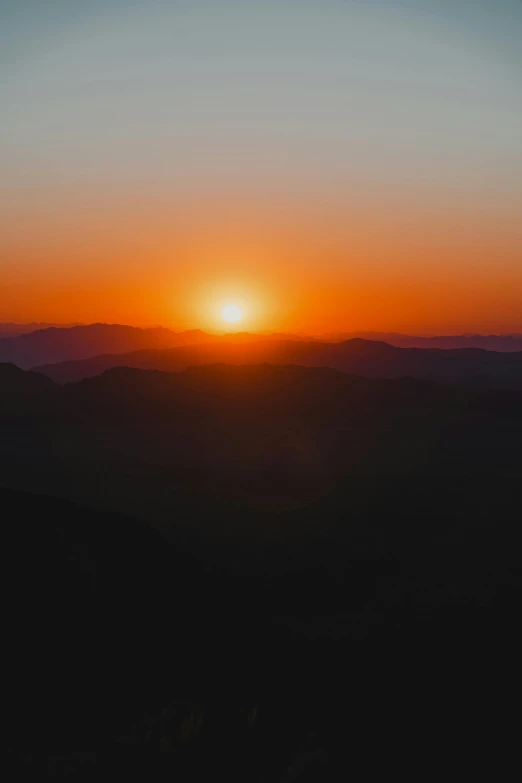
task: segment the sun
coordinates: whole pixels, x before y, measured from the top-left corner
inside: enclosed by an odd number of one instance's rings
[[[228,304],[221,309],[221,316],[223,320],[229,323],[236,323],[242,320],[243,316],[243,312],[241,308],[237,305],[233,304]]]

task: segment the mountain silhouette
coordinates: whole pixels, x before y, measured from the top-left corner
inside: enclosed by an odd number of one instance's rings
[[[522,353],[505,353],[472,349],[445,350],[441,349],[398,348],[381,341],[370,341],[357,338],[340,343],[329,343],[267,339],[261,340],[246,340],[240,341],[216,339],[212,342],[205,341],[164,350],[144,350],[121,355],[107,354],[84,360],[39,366],[34,368],[60,383],[73,382],[100,374],[105,370],[120,366],[167,371],[179,371],[191,366],[216,363],[238,364],[293,364],[305,366],[328,367],[350,373],[376,378],[396,378],[412,376],[428,380],[464,384],[479,388],[522,389]]]
[[[396,347],[415,348],[455,349],[472,348],[501,352],[522,352],[522,334],[517,333],[496,335],[468,334],[444,336],[419,336],[390,332],[357,331],[346,333],[333,333],[322,337],[335,342],[356,338],[384,341]]]
[[[209,340],[213,338],[198,329],[179,333],[163,328],[142,329],[123,325],[93,324],[63,328],[51,327],[12,337],[0,338],[0,362],[12,362],[25,370],[37,364],[65,361],[69,359],[84,359],[104,351],[124,352],[147,348],[165,348],[186,343],[197,342],[202,339]]]
[[[311,501],[351,476],[401,476],[483,474],[514,476],[521,467],[522,396],[519,392],[469,389],[408,378],[392,380],[363,378],[327,368],[260,365],[212,365],[174,373],[117,368],[75,384],[55,385],[44,376],[4,366],[0,418],[5,436],[0,444],[0,465],[13,486],[40,491],[46,487],[73,500],[93,500],[125,513],[139,508],[146,518],[168,524],[169,515],[181,496],[189,518],[206,496],[253,509],[295,507]],[[20,416],[21,404],[31,415]],[[23,383],[26,388],[22,399],[18,393]]]
[[[82,325],[78,323],[64,324],[46,323],[34,322],[22,324],[23,323],[16,323],[9,322],[5,323],[0,323],[0,338],[9,337],[14,337],[20,335],[51,328],[71,328]]]
[[[50,326],[34,324],[20,325],[5,324],[6,334],[0,329],[0,362],[11,362],[24,369],[41,364],[84,359],[108,352],[120,353],[146,349],[164,349],[176,346],[205,342],[209,343],[219,339],[228,343],[247,343],[273,339],[271,335],[258,335],[245,332],[232,332],[218,336],[196,329],[179,332],[160,327],[146,329],[116,324],[97,324],[65,326]],[[301,341],[301,336],[289,335],[277,335],[278,339],[293,341]]]
[[[210,779],[219,765],[235,772],[229,779],[281,779],[291,760],[318,747],[348,773],[359,752],[364,763],[376,744],[392,749],[405,738],[423,748],[427,733],[438,738],[441,723],[460,740],[468,733],[472,747],[508,714],[498,701],[519,669],[518,615],[521,609],[519,479],[522,466],[522,392],[477,389],[410,378],[373,380],[326,367],[216,364],[171,373],[122,367],[64,386],[40,374],[0,364],[0,491],[5,571],[9,593],[4,626],[13,694],[7,703],[7,745],[21,755],[31,747],[36,780],[47,774],[49,758],[61,755],[74,767],[74,751],[90,752],[105,770],[146,771],[155,779]],[[508,666],[508,651],[516,653],[515,667]]]
[[[46,376],[36,372],[30,371],[23,371],[14,364],[4,363],[0,363],[0,395],[4,398],[11,398],[16,401],[19,395],[36,395],[39,393],[45,392],[55,387],[55,383]]]

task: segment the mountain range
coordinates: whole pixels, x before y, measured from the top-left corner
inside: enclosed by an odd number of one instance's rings
[[[6,486],[11,475],[16,487],[60,495],[128,513],[141,513],[147,518],[167,523],[182,496],[187,520],[201,515],[206,496],[258,510],[297,507],[320,497],[340,483],[364,476],[409,476],[412,483],[417,476],[478,474],[515,476],[522,467],[522,393],[513,391],[476,390],[406,378],[393,380],[356,377],[329,368],[259,365],[194,367],[179,374],[119,367],[81,382],[60,386],[42,374],[23,371],[12,365],[0,365],[0,465]],[[211,518],[215,509],[210,501],[206,512]]]
[[[357,338],[375,341],[383,341],[397,347],[414,348],[456,349],[467,348],[475,348],[489,351],[506,352],[513,352],[522,351],[522,334],[518,333],[496,335],[469,334],[442,336],[419,336],[390,332],[357,331],[348,333],[334,333],[323,336],[323,339],[336,342]]]
[[[77,323],[67,324],[44,323],[38,322],[27,323],[23,324],[19,323],[5,322],[7,323],[0,323],[0,338],[10,337],[14,337],[19,335],[52,328],[59,328],[68,329],[81,325]]]
[[[501,352],[522,352],[522,335],[470,335],[431,337],[418,337],[393,333],[355,332],[347,334],[330,334],[321,338],[286,333],[256,334],[237,332],[221,335],[204,332],[199,329],[177,332],[161,327],[145,329],[115,324],[99,324],[62,326],[39,324],[0,324],[0,362],[11,362],[25,369],[47,364],[73,360],[81,360],[104,354],[125,353],[148,349],[165,349],[183,345],[221,341],[228,343],[274,342],[337,343],[357,339],[373,342],[385,342],[396,347],[451,350],[465,348]]]
[[[38,364],[64,361],[70,359],[80,360],[106,351],[125,352],[148,348],[166,348],[185,343],[196,342],[203,339],[207,341],[213,338],[199,330],[177,333],[161,327],[146,329],[122,325],[92,324],[76,326],[69,328],[55,327],[43,329],[0,339],[0,362],[11,362],[22,368],[27,369]]]
[[[383,342],[365,340],[358,338],[339,343],[313,342],[267,338],[261,340],[249,335],[230,336],[224,339],[216,337],[210,343],[199,334],[196,342],[167,349],[142,350],[123,354],[106,354],[79,361],[72,361],[40,366],[34,368],[60,383],[73,382],[97,375],[108,369],[121,366],[172,372],[203,364],[224,363],[233,365],[266,363],[283,365],[292,364],[313,367],[328,367],[350,373],[376,378],[396,378],[411,376],[423,379],[463,384],[479,388],[522,389],[522,352],[504,353],[471,348],[450,350],[436,349],[398,348]]]
[[[208,333],[198,329],[176,332],[165,327],[140,328],[117,324],[99,324],[63,326],[28,324],[24,325],[4,324],[4,333],[0,327],[0,362],[11,362],[24,369],[28,369],[36,365],[88,358],[102,353],[127,352],[143,349],[163,349],[176,346],[224,339],[229,342],[240,343],[273,339],[274,335],[256,335],[245,332],[238,332],[222,335]],[[274,336],[280,339],[297,341],[304,339],[297,335],[281,334]]]

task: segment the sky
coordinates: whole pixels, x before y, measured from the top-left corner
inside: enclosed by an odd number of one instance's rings
[[[101,321],[189,328],[219,328],[219,311],[226,304],[238,304],[244,311],[244,327],[252,330],[322,332],[365,329],[431,333],[522,331],[522,2],[516,0],[179,0],[0,0],[0,225],[0,321]]]

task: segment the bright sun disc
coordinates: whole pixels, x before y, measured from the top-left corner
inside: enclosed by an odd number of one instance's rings
[[[241,308],[233,304],[229,304],[222,308],[221,313],[222,319],[230,323],[234,323],[240,321],[243,314]]]

